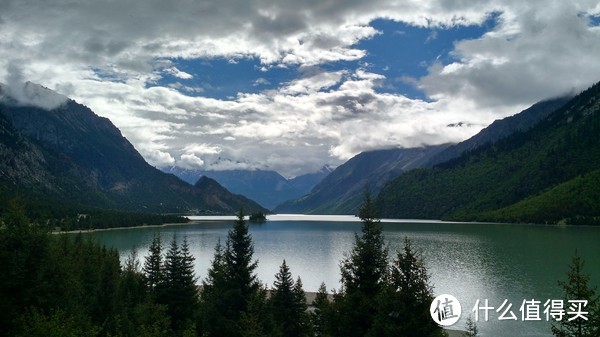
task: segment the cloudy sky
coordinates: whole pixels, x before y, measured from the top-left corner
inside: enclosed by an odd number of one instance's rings
[[[250,168],[273,169],[289,177],[316,170],[325,164],[337,165],[362,151],[381,148],[406,147],[461,141],[496,119],[516,113],[539,100],[583,89],[600,80],[600,5],[598,1],[530,0],[474,1],[452,0],[207,0],[1,0],[0,5],[0,81],[14,87],[26,81],[36,82],[74,99],[113,121],[152,165],[210,169]],[[463,127],[448,127],[463,121]]]

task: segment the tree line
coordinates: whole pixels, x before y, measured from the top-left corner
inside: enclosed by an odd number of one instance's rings
[[[158,235],[152,239],[148,256],[141,262],[134,251],[121,265],[117,251],[108,249],[81,235],[49,235],[28,220],[18,205],[4,214],[0,231],[0,265],[2,269],[0,284],[0,336],[148,336],[248,337],[259,336],[285,337],[317,336],[321,337],[350,336],[444,336],[446,332],[430,318],[429,308],[434,296],[428,272],[422,259],[407,238],[402,250],[398,251],[390,258],[371,197],[367,195],[359,213],[362,223],[362,231],[356,234],[354,247],[340,263],[341,288],[330,294],[323,283],[309,309],[300,277],[294,279],[289,265],[283,260],[272,287],[268,289],[257,277],[253,241],[241,211],[224,243],[217,243],[207,276],[200,280],[194,272],[194,259],[187,239],[174,237],[166,245]],[[586,284],[589,280],[582,271],[582,261],[576,260],[565,286],[568,291],[584,291],[576,294],[590,299],[590,317],[599,317],[597,294]],[[598,320],[576,326],[558,325],[552,328],[558,336],[598,336]],[[467,332],[471,337],[477,334],[476,327],[470,327]],[[573,329],[591,333],[587,334],[569,334]]]

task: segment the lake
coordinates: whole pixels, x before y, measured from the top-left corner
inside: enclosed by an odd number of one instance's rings
[[[600,227],[569,227],[526,225],[462,223],[406,220],[382,220],[385,238],[389,245],[392,257],[403,246],[404,238],[409,237],[417,251],[421,252],[430,273],[435,295],[451,294],[460,301],[463,313],[458,323],[451,328],[463,329],[466,318],[479,299],[481,306],[487,298],[489,306],[498,309],[506,299],[517,320],[498,320],[502,312],[489,311],[489,321],[483,321],[483,311],[479,311],[480,315],[478,326],[481,336],[551,336],[549,325],[543,313],[545,300],[564,298],[557,280],[565,280],[571,258],[576,252],[586,260],[585,269],[594,285],[600,284]],[[354,245],[354,232],[360,232],[360,220],[351,216],[325,216],[271,215],[266,223],[249,225],[255,248],[255,257],[259,262],[257,273],[262,282],[271,286],[284,258],[295,277],[301,276],[306,291],[316,291],[321,283],[325,282],[328,289],[338,289],[340,276],[339,263]],[[196,260],[195,265],[197,277],[204,279],[218,241],[225,242],[228,230],[232,227],[234,217],[191,217],[196,223],[184,225],[99,231],[90,234],[100,242],[118,250],[123,260],[135,246],[141,259],[148,253],[148,248],[154,234],[158,232],[166,246],[175,234],[180,240],[186,235]],[[540,310],[541,321],[523,320],[520,309],[524,300],[542,301],[537,306]]]

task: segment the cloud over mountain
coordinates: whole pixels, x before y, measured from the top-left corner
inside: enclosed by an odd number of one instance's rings
[[[361,151],[378,148],[462,141],[496,118],[503,117],[548,96],[584,88],[600,79],[600,64],[594,57],[600,54],[599,4],[594,1],[511,1],[452,2],[437,0],[412,2],[380,1],[224,1],[76,1],[11,0],[0,3],[0,81],[7,82],[13,76],[39,83],[86,104],[115,123],[149,161],[157,165],[204,165],[205,170],[225,165],[275,169],[289,176],[317,169],[327,162],[338,163]],[[424,76],[405,73],[401,82],[411,84],[424,93],[426,99],[414,97],[400,90],[387,90],[392,77],[364,60],[377,54],[360,43],[394,32],[380,31],[373,26],[373,20],[382,19],[431,30],[421,48],[441,38],[437,32],[489,24],[478,38],[456,38],[451,49],[423,60]],[[219,86],[219,78],[227,74],[207,70],[219,58],[232,66],[246,60],[253,65],[252,78],[227,97],[211,97],[206,91]],[[445,125],[466,120],[472,127],[448,129]],[[209,151],[186,148],[190,144],[204,144]],[[282,80],[272,74],[286,70],[291,74]],[[183,67],[183,61],[195,63],[205,68]],[[388,48],[404,48],[401,40]],[[203,74],[209,80],[199,82]]]

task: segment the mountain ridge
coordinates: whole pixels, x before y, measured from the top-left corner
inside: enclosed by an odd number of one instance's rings
[[[529,199],[542,196],[549,190],[600,168],[600,82],[576,96],[567,103],[544,118],[533,127],[525,131],[517,131],[495,143],[486,145],[429,169],[419,169],[400,176],[387,184],[377,198],[377,204],[384,217],[425,218],[461,220],[494,221],[493,213],[497,210],[505,209]],[[574,211],[560,210],[561,204],[557,202],[555,214],[544,219],[534,216],[538,211],[531,208],[514,221],[548,222],[553,223],[564,221],[568,222],[580,216],[590,217],[589,213],[600,215],[600,206],[592,206],[587,214],[578,214]],[[538,200],[535,206],[540,207],[547,204]],[[586,195],[574,195],[579,201]],[[595,205],[600,205],[600,200],[596,200]],[[594,181],[588,178],[585,182]]]
[[[510,135],[516,131],[525,131],[532,127],[546,117],[551,113],[561,107],[574,97],[572,94],[551,99],[544,100],[534,104],[530,107],[514,115],[496,120],[472,137],[455,145],[449,147],[432,158],[426,166],[433,166],[461,156],[463,153],[474,150],[489,143],[494,143],[501,139]]]
[[[192,170],[176,167],[162,168],[162,171],[171,173],[192,184],[194,184],[203,176],[214,179],[230,191],[234,193],[243,195],[255,200],[265,207],[270,209],[287,200],[296,198],[307,193],[331,171],[325,166],[319,171],[287,179],[275,171],[265,170],[235,170],[207,171],[199,169]]]
[[[64,204],[111,209],[165,213],[211,212],[233,214],[242,206],[249,211],[266,211],[261,206],[244,197],[220,190],[222,195],[209,195],[199,188],[186,183],[173,175],[164,173],[148,164],[134,147],[108,119],[98,116],[90,109],[72,100],[65,101],[56,108],[49,110],[30,104],[19,104],[16,99],[7,98],[7,90],[3,86],[0,104],[0,122],[1,128],[0,141],[0,188],[5,198],[19,194],[31,201],[50,207]],[[229,202],[210,203],[214,198],[221,198]]]
[[[360,153],[343,164],[339,166],[320,183],[313,188],[310,193],[297,199],[286,202],[278,206],[274,211],[280,213],[337,214],[352,214],[356,213],[364,195],[364,189],[368,187],[372,194],[376,194],[386,181],[410,169],[424,165],[435,154],[451,145],[442,143],[442,145],[403,149],[397,148],[369,151]]]

